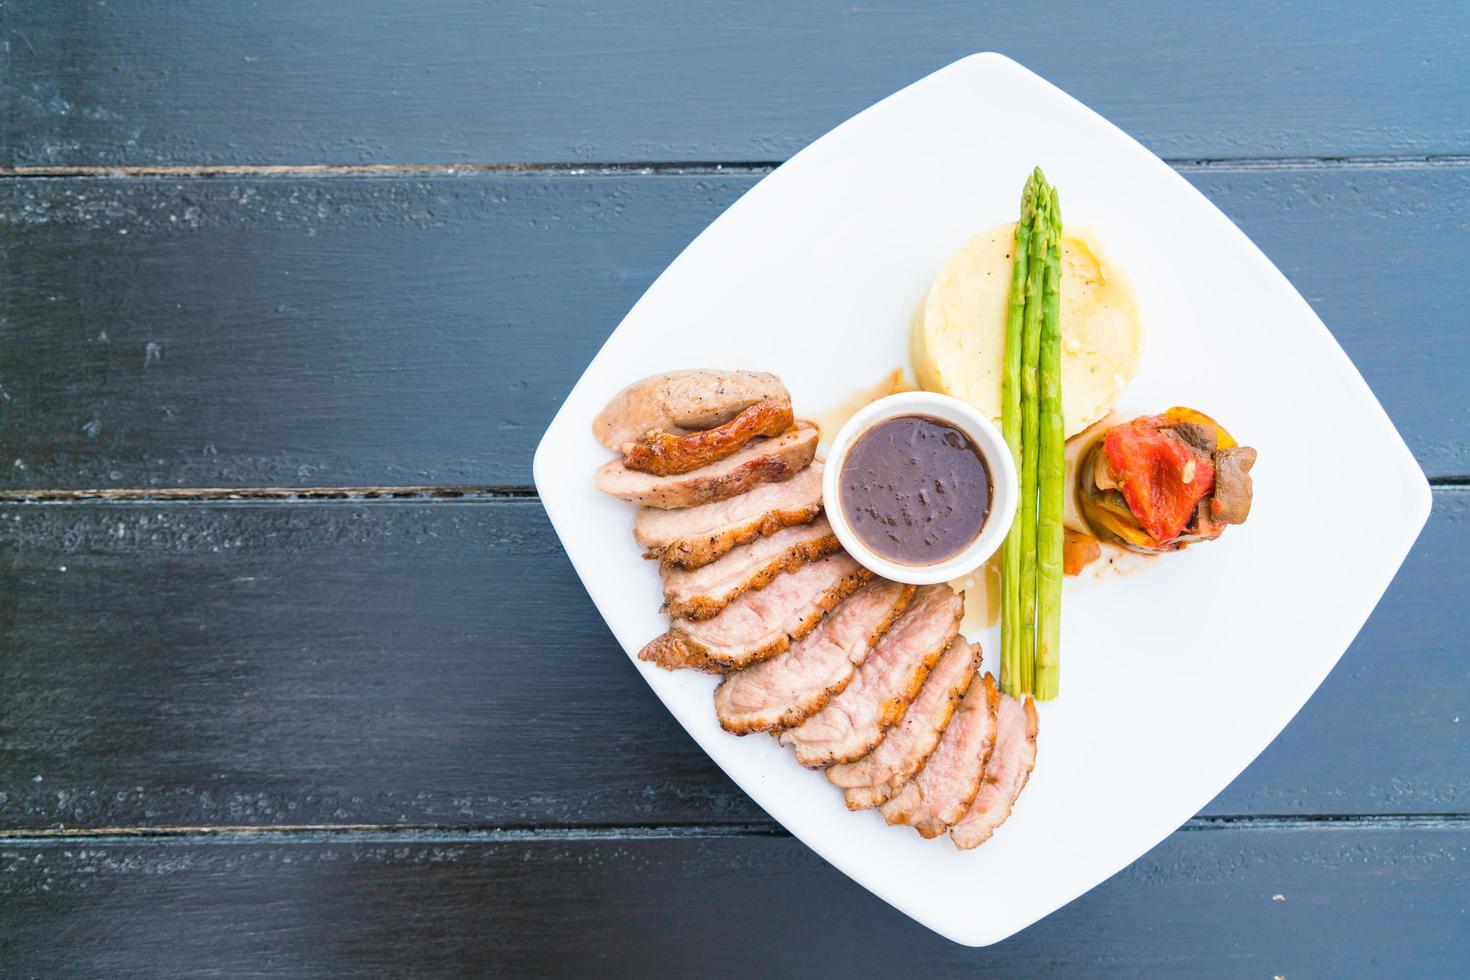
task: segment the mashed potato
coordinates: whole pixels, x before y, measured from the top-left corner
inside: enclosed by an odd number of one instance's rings
[[[1011,278],[1014,222],[978,233],[950,257],[933,283],[913,329],[911,352],[915,374],[922,387],[964,399],[996,420],[1000,419],[1006,312]],[[1142,330],[1136,297],[1128,278],[1106,258],[1097,242],[1087,234],[1067,230],[1063,235],[1061,313],[1062,349],[1062,401],[1068,438],[1105,415],[1134,375],[1141,353]]]

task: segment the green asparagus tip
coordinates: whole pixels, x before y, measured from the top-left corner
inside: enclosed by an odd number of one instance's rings
[[[1037,181],[1035,172],[1028,179],[1023,188],[1020,210],[1020,221],[1023,225],[1029,223],[1035,210],[1037,197],[1040,186]]]
[[[1051,212],[1051,202],[1053,197],[1048,186],[1043,183],[1038,188],[1038,197],[1033,214],[1033,229],[1032,234],[1033,240],[1040,238],[1037,247],[1039,257],[1044,258],[1046,249],[1046,245],[1053,233],[1054,223]]]

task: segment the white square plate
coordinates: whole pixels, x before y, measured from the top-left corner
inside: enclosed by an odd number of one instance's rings
[[[951,251],[979,229],[1015,219],[1024,177],[1039,163],[1059,190],[1067,222],[1095,230],[1134,281],[1144,313],[1147,353],[1119,408],[1137,415],[1184,403],[1210,412],[1259,453],[1251,520],[1220,539],[1121,578],[1067,582],[1061,698],[1042,707],[1038,765],[1010,821],[985,846],[968,853],[885,824],[876,812],[849,813],[827,780],[800,767],[768,737],[733,737],[719,729],[711,703],[712,677],[633,663],[676,718],[743,790],[798,838],[882,899],[954,941],[977,946],[999,941],[1082,894],[1153,847],[1227,786],[1293,717],[1344,652],[1389,583],[1427,518],[1432,497],[1422,472],[1361,377],[1309,306],[1265,256],[1198,191],[1130,137],[1058,89],[1003,56],[981,53],[944,68],[843,123],[761,181],[692,242],[631,310],[575,386],[538,447],[534,471],[539,496],[592,599],[630,657],[665,628],[655,565],[642,559],[631,535],[636,508],[596,492],[591,476],[609,454],[592,438],[591,419],[611,396],[639,376],[688,366],[774,370],[789,385],[798,415],[825,409],[907,361],[908,325],[931,280]],[[993,671],[994,632],[979,637]],[[1339,480],[1345,458],[1364,479]]]

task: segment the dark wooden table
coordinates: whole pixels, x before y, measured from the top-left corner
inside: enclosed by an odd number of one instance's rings
[[[1470,960],[1470,115],[1470,16],[1462,2],[1226,5],[1137,4],[568,2],[549,5],[429,2],[147,4],[0,2],[0,853],[0,976],[532,974],[755,976],[1465,976]],[[560,398],[639,293],[702,227],[785,157],[853,112],[947,62],[981,48],[1005,51],[1093,105],[1173,163],[1259,243],[1310,300],[1368,379],[1435,484],[1435,508],[1420,543],[1358,641],[1295,722],[1243,776],[1151,855],[1038,925],[990,950],[955,947],[889,909],[791,840],[710,764],[644,688],[583,593],[530,487],[530,453]],[[1302,400],[1303,439],[1332,428]],[[1322,483],[1368,478],[1347,458]],[[1303,535],[1372,533],[1362,527],[1302,527]],[[1120,750],[1119,765],[1147,764],[1142,746]]]

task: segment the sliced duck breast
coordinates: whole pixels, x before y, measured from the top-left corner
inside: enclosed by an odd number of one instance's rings
[[[654,375],[632,383],[612,399],[593,421],[593,434],[610,450],[621,451],[624,444],[638,439],[652,430],[677,434],[692,430],[706,430],[726,423],[754,404],[769,400],[790,402],[789,392],[777,376],[764,372],[703,369],[689,369]]]
[[[759,731],[776,732],[796,725],[820,709],[846,688],[861,662],[902,613],[913,597],[915,587],[880,579],[861,588],[827,616],[816,629],[773,658],[726,676],[715,692],[714,703],[721,726],[728,731],[741,735]]]
[[[957,634],[963,610],[963,597],[945,584],[919,588],[907,610],[866,657],[848,687],[819,712],[780,736],[781,744],[793,748],[800,763],[813,769],[862,758],[882,741],[888,729],[900,722],[929,672]]]
[[[654,430],[646,433],[633,442],[625,443],[622,448],[625,464],[631,469],[660,476],[677,475],[709,465],[733,454],[753,438],[760,436],[775,436],[785,431],[794,421],[790,400],[767,399],[750,406],[728,421],[714,428],[682,434]]]
[[[629,469],[622,459],[611,460],[596,471],[595,482],[598,488],[620,499],[653,507],[668,509],[694,506],[742,494],[763,483],[786,480],[807,467],[814,457],[819,435],[816,425],[799,420],[793,427],[775,438],[752,440],[737,452],[711,465],[684,474],[662,477]]]
[[[920,769],[937,746],[980,665],[980,646],[968,642],[962,636],[955,638],[930,674],[900,724],[894,727],[874,750],[856,762],[832,766],[825,772],[833,784],[844,789],[847,806],[854,810],[880,806],[890,798]]]
[[[1034,702],[1029,697],[1022,703],[1005,694],[1001,701],[998,714],[998,730],[994,749],[986,765],[981,787],[969,810],[950,830],[951,839],[958,849],[971,849],[984,843],[1009,816],[1034,767],[1037,751],[1038,718]]]
[[[777,576],[840,550],[841,544],[824,516],[811,523],[788,528],[735,549],[716,561],[697,569],[663,568],[664,598],[670,617],[698,620],[709,619],[716,615],[731,601],[744,592],[764,588]]]
[[[922,768],[883,805],[882,812],[888,823],[912,825],[925,839],[938,836],[963,817],[978,793],[986,765],[995,744],[999,698],[999,691],[992,674],[987,673],[974,678],[956,715],[944,732],[939,743]]]
[[[715,617],[705,620],[676,619],[668,631],[645,646],[638,656],[667,669],[689,667],[719,674],[740,669],[784,652],[795,641],[809,634],[825,615],[874,576],[843,551],[780,576],[764,589],[742,593]]]
[[[789,480],[761,484],[741,495],[692,507],[672,510],[647,507],[640,509],[633,534],[649,559],[661,559],[664,565],[696,569],[715,560],[732,549],[760,537],[774,534],[783,528],[811,522],[822,509],[822,463],[814,462]]]

